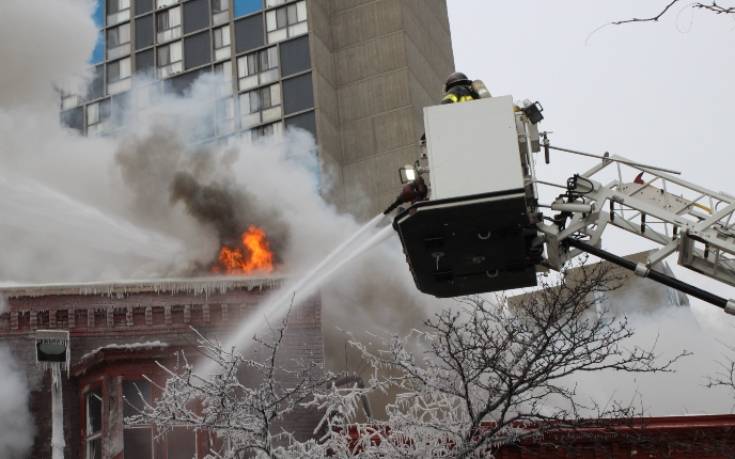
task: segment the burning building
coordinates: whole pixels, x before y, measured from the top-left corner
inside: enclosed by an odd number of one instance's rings
[[[145,378],[161,383],[166,379],[156,363],[175,364],[175,352],[183,350],[196,359],[197,343],[192,327],[208,337],[220,337],[227,334],[254,311],[255,306],[265,295],[283,283],[279,277],[214,277],[208,278],[68,285],[51,285],[2,288],[0,292],[8,307],[0,316],[0,341],[8,346],[22,367],[31,389],[30,406],[37,429],[31,458],[51,458],[51,378],[44,368],[36,364],[34,336],[38,330],[47,329],[69,331],[70,371],[62,375],[64,441],[66,445],[64,457],[94,459],[98,458],[147,457],[189,458],[203,455],[209,445],[209,438],[204,434],[185,429],[176,429],[161,441],[154,441],[152,428],[140,427],[126,428],[122,419],[130,414],[134,404],[139,390],[146,398],[155,397],[159,389]],[[319,362],[323,360],[320,301],[315,297],[292,311],[283,347],[286,355]],[[303,437],[311,434],[317,419],[315,413],[298,413],[287,427]]]

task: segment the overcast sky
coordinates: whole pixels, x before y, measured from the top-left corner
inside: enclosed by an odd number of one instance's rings
[[[718,16],[683,6],[673,8],[661,22],[607,27],[595,32],[600,26],[614,20],[655,15],[669,1],[659,0],[447,0],[456,68],[474,78],[482,79],[494,95],[512,94],[515,99],[539,99],[545,107],[543,129],[554,131],[552,143],[592,152],[608,151],[643,162],[683,171],[686,179],[715,190],[735,194],[733,175],[735,152],[732,136],[735,117],[735,17]],[[558,180],[587,169],[593,161],[553,152],[551,166],[540,165],[539,176]],[[604,247],[620,255],[650,247],[633,236],[614,234],[605,238]],[[679,268],[676,273],[683,279],[711,289],[728,298],[735,298],[735,290]],[[713,308],[694,306],[700,320],[722,324],[724,314]]]

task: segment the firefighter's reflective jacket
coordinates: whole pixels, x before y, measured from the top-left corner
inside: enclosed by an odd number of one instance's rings
[[[469,86],[461,85],[450,87],[446,94],[441,101],[441,104],[459,103],[471,101],[480,98],[478,94]]]

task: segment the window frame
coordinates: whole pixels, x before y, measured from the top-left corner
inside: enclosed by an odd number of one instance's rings
[[[218,96],[227,96],[233,94],[233,89],[232,64],[232,60],[226,60],[219,63],[214,63],[214,73],[217,75],[222,75],[222,84],[220,88],[218,88]]]
[[[91,448],[92,442],[97,442],[99,449],[99,457],[102,458],[102,439],[105,428],[104,417],[105,413],[104,400],[105,396],[104,387],[101,381],[88,387],[83,394],[84,414],[84,433],[83,437],[84,459],[94,459]],[[99,394],[98,396],[100,409],[99,418],[100,425],[99,430],[91,434],[90,433],[91,424],[90,407],[89,399],[95,392]]]
[[[131,0],[106,0],[106,22],[107,26],[114,26],[130,19]],[[115,5],[114,9],[111,5]]]
[[[217,26],[228,22],[230,18],[230,0],[212,0],[211,4],[212,8],[212,26]]]
[[[156,13],[156,44],[161,45],[181,38],[183,29],[183,21],[182,6],[178,5]]]
[[[153,385],[142,377],[134,378],[123,376],[120,387],[122,392],[121,394],[123,410],[123,451],[125,451],[125,446],[124,439],[125,431],[137,430],[138,431],[147,430],[149,438],[150,444],[151,457],[142,459],[153,459],[156,455],[154,432],[154,425],[138,426],[129,426],[125,424],[124,420],[126,416],[125,412],[128,407],[128,403],[132,404],[132,402],[128,402],[125,396],[125,387],[126,383],[138,384],[143,383],[148,386],[148,403],[152,403],[153,399]],[[135,456],[136,459],[141,456]],[[137,391],[140,388],[136,388]]]
[[[280,54],[277,46],[276,45],[237,57],[238,87],[240,91],[249,91],[255,88],[273,83],[278,81],[280,77]]]
[[[214,60],[215,62],[230,58],[232,45],[230,26],[231,25],[227,24],[220,27],[215,28],[212,30],[213,36]]]
[[[226,97],[217,100],[215,108],[215,130],[217,137],[234,133],[238,127],[238,120],[237,99],[234,97]]]
[[[108,61],[120,58],[130,53],[131,43],[131,24],[129,21],[107,29],[106,36],[106,49]],[[120,31],[127,29],[127,41],[120,41]],[[116,37],[113,41],[112,37]]]
[[[158,78],[163,79],[168,78],[183,71],[183,40],[178,40],[158,47],[156,51],[157,70]],[[172,53],[172,49],[178,49],[178,60],[172,60]],[[165,63],[162,64],[161,53],[165,51],[168,57]]]
[[[91,134],[104,134],[107,122],[110,117],[110,101],[109,97],[104,99],[101,99],[86,105],[85,110],[85,132],[90,136],[90,127],[92,130]],[[90,123],[90,109],[94,107],[95,121]]]
[[[246,129],[250,129],[263,124],[275,122],[282,120],[283,114],[283,109],[281,89],[281,84],[277,82],[269,85],[253,89],[239,94],[240,114],[240,120],[242,128]]]
[[[297,36],[302,35],[308,32],[308,11],[306,5],[306,0],[298,0],[300,1],[286,4],[280,7],[268,10],[265,15],[267,43],[272,44]]]

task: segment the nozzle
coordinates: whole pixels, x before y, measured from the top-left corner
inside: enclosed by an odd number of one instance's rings
[[[383,213],[386,215],[394,210],[400,205],[404,203],[417,201],[426,199],[428,193],[428,189],[422,177],[419,177],[403,187],[402,191],[395,200]]]
[[[390,213],[403,203],[400,194],[399,196],[383,213],[384,215],[388,215]]]

